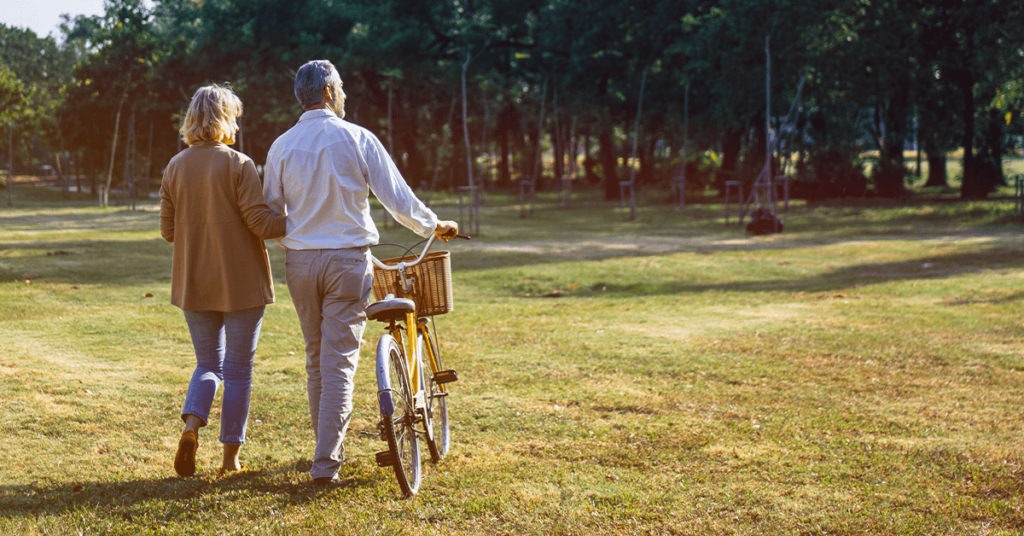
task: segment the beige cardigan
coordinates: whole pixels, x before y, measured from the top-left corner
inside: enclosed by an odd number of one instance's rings
[[[266,205],[259,176],[251,159],[218,141],[200,141],[173,157],[166,168],[161,183],[160,229],[162,237],[173,244],[171,303],[187,311],[236,311],[273,303],[275,297],[264,239],[280,237],[286,233],[285,215],[274,215]]]

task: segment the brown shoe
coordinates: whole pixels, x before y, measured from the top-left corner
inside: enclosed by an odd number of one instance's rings
[[[196,453],[198,446],[198,441],[197,434],[193,431],[189,430],[184,432],[181,437],[175,457],[174,464],[175,469],[178,475],[185,477],[192,476],[195,472]]]

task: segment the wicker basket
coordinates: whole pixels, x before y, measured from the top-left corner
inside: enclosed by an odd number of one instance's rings
[[[407,296],[402,290],[399,272],[386,270],[374,266],[373,292],[377,300],[381,300],[388,294],[413,299],[416,303],[418,316],[423,317],[449,313],[454,309],[451,279],[450,252],[446,251],[430,252],[419,264],[406,268],[406,276],[413,279],[412,294]],[[386,259],[381,262],[392,267],[400,262],[410,262],[416,259],[414,255],[397,258]]]

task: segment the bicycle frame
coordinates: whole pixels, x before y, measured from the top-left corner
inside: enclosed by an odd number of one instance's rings
[[[416,359],[417,354],[417,336],[422,334],[425,342],[429,339],[429,334],[425,319],[420,319],[415,310],[405,315],[405,330],[399,322],[392,322],[388,328],[390,335],[407,350],[407,374],[412,388],[416,390],[414,401],[417,408],[424,407],[427,403],[424,391],[420,387],[420,375],[424,373],[420,368],[420,360]],[[413,281],[412,277],[406,275],[405,269],[421,262],[426,256],[434,242],[435,236],[431,235],[419,256],[412,262],[401,262],[393,266],[388,266],[371,254],[371,259],[374,265],[386,270],[398,270],[400,277],[400,282],[406,294],[411,294]],[[440,368],[433,349],[430,344],[426,344],[425,352],[430,370],[436,373]],[[447,387],[442,383],[440,387],[441,393],[447,393]],[[416,326],[410,332],[409,326]],[[408,336],[403,337],[403,330]]]
[[[437,372],[440,368],[432,346],[427,342],[429,334],[429,329],[425,319],[419,319],[414,311],[407,314],[404,323],[396,322],[388,327],[389,334],[404,347],[409,357],[406,364],[406,372],[412,387],[417,391],[414,397],[417,408],[427,404],[424,391],[420,387],[420,374],[429,375],[429,372]],[[421,361],[416,358],[418,350],[422,350],[424,358],[422,364],[425,369],[421,370]],[[418,349],[417,335],[423,335],[424,348]],[[409,325],[416,326],[414,335],[408,335],[408,329]],[[441,393],[447,393],[447,387],[444,383],[439,386]]]

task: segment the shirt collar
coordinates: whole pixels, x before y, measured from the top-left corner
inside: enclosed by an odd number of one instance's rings
[[[336,118],[337,116],[333,111],[326,109],[315,109],[306,111],[299,117],[299,122],[305,121],[310,119],[327,117],[325,118]]]
[[[223,146],[224,145],[221,141],[215,140],[200,140],[191,144],[190,147],[200,148],[209,147]]]

